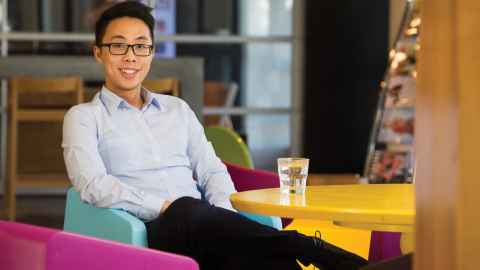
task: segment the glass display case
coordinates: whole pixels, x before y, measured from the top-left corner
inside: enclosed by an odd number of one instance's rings
[[[413,183],[415,167],[415,155],[413,146],[414,140],[414,127],[416,80],[417,76],[416,67],[416,57],[420,48],[419,39],[421,20],[419,14],[418,5],[412,0],[407,3],[399,32],[393,47],[390,51],[389,60],[384,80],[381,84],[379,100],[370,139],[364,174],[369,183]]]

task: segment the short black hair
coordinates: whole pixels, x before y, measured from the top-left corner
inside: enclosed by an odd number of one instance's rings
[[[155,19],[151,14],[152,8],[149,7],[139,2],[135,1],[125,1],[117,4],[104,11],[96,23],[95,28],[95,45],[100,46],[106,30],[111,21],[119,18],[126,17],[130,17],[139,19],[143,21],[149,28],[152,40],[154,43],[154,31]]]

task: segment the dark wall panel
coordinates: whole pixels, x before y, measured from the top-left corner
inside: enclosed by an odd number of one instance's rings
[[[372,126],[375,107],[378,98],[379,84],[383,77],[388,58],[388,16],[389,10],[388,1],[381,0],[361,1],[350,0],[324,1],[307,0],[306,4],[305,81],[305,93],[304,154],[311,159],[310,172],[315,173],[361,173],[363,169],[371,126]]]

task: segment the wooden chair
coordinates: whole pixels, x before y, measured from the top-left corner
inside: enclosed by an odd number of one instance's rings
[[[161,94],[171,95],[176,97],[180,97],[180,84],[178,79],[170,78],[164,78],[166,79],[145,80],[142,84],[142,86],[153,92]]]
[[[238,85],[234,82],[227,84],[222,82],[214,81],[205,81],[204,86],[204,103],[205,107],[228,108],[233,106],[238,89]],[[227,128],[233,129],[233,126],[230,115],[223,114],[221,115],[208,115],[204,116],[204,126],[208,126],[217,125],[223,126]]]
[[[78,77],[44,78],[22,77],[12,77],[9,82],[9,86],[8,153],[8,175],[5,185],[5,204],[8,218],[13,221],[16,216],[16,192],[18,187],[44,188],[68,187],[69,183],[64,164],[62,150],[60,146],[62,138],[62,123],[64,115],[68,108],[83,101],[83,81]]]

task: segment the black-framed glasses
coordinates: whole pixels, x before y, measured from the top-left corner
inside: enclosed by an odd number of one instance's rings
[[[108,47],[109,49],[110,54],[115,55],[123,55],[127,54],[130,47],[132,48],[133,52],[136,56],[148,56],[152,53],[153,47],[153,45],[143,44],[135,44],[115,43],[104,43],[99,45],[102,47]]]

